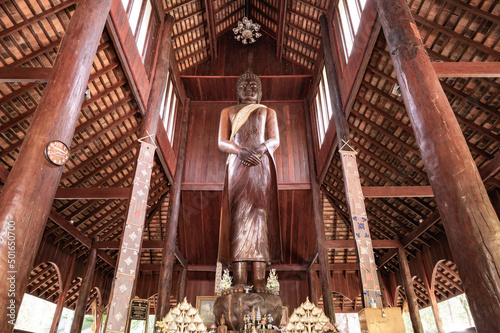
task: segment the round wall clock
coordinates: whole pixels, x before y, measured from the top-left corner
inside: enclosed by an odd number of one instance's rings
[[[49,162],[57,166],[61,166],[65,164],[69,159],[70,155],[69,150],[65,143],[58,140],[54,140],[49,142],[45,149],[45,155]]]

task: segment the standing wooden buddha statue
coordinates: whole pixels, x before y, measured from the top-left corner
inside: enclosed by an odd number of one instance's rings
[[[218,144],[220,150],[229,154],[226,166],[221,217],[219,244],[219,261],[232,264],[235,292],[243,292],[247,281],[247,263],[252,262],[253,283],[255,292],[267,292],[265,279],[266,265],[281,259],[281,240],[276,172],[273,155],[280,143],[276,112],[272,109],[260,104],[262,89],[260,79],[254,74],[248,71],[237,80],[237,92],[238,104],[221,110]]]

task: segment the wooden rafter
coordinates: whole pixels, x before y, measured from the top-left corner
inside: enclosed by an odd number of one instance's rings
[[[205,0],[205,6],[207,14],[207,21],[208,29],[207,27],[209,38],[211,59],[213,60],[217,58],[217,38],[215,28],[215,21],[214,14],[213,1],[207,0]]]
[[[491,78],[500,77],[500,62],[434,62],[433,65],[435,71],[438,77],[480,77]]]

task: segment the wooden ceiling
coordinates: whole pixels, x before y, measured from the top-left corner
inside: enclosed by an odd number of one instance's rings
[[[142,117],[114,45],[105,29],[94,61],[89,84],[90,98],[84,101],[71,147],[71,159],[64,167],[60,185],[44,234],[80,257],[87,253],[91,238],[98,235],[102,241],[119,241],[127,207],[128,189],[132,182],[138,135]],[[204,100],[215,93],[197,87],[222,89],[220,100],[232,101],[235,77],[205,78],[204,84],[186,74],[220,56],[219,42],[245,14],[261,25],[266,39],[275,41],[276,55],[302,68],[301,76],[280,83],[271,77],[262,79],[266,86],[289,85],[299,92],[283,99],[305,99],[310,88],[311,77],[320,63],[321,40],[318,17],[337,2],[332,0],[214,0],[162,0],[164,12],[174,16],[175,22],[172,40],[177,64],[189,98]],[[354,148],[358,151],[362,186],[423,186],[429,183],[401,97],[392,93],[396,78],[383,35],[379,35],[372,50],[348,118]],[[409,4],[431,60],[437,62],[500,62],[500,6],[498,0],[465,1],[455,0],[409,0]],[[49,71],[55,60],[59,45],[75,7],[76,0],[0,0],[0,67],[22,67]],[[498,164],[500,141],[500,78],[459,77],[440,79],[489,192],[500,186],[500,173],[490,171],[493,164]],[[414,256],[444,233],[433,198],[367,198],[366,202],[373,239],[400,239],[406,243],[408,253]],[[45,86],[44,80],[35,79],[30,82],[0,82],[0,179],[3,183],[14,164]],[[328,240],[352,239],[346,208],[340,161],[333,157],[321,187],[324,195],[324,215]],[[167,220],[170,183],[160,161],[156,159],[152,177],[145,240],[161,242]],[[31,291],[52,300],[57,298],[57,279],[49,266],[41,266],[32,271]],[[212,243],[216,234],[211,230],[197,238],[195,253],[188,253],[185,245],[188,231],[181,227],[179,233],[181,255],[189,259],[190,264],[215,265],[201,255]],[[453,263],[447,263],[447,268],[440,268],[437,280],[439,293],[449,296],[461,288]],[[355,251],[335,249],[329,252],[330,263],[356,263]],[[117,250],[99,252],[98,269],[112,272]],[[161,251],[152,246],[142,253],[141,264],[161,264]],[[391,251],[376,249],[378,261],[384,259],[384,268],[398,270],[397,260],[389,255]],[[353,299],[349,305],[341,294],[336,299],[337,305],[355,307],[358,302]],[[300,235],[295,235],[288,245],[293,248],[300,245]],[[290,257],[286,263],[303,264],[303,258],[296,262]],[[428,304],[428,296],[421,295],[421,304]],[[190,200],[188,192],[182,200]],[[279,99],[270,94],[269,99]]]

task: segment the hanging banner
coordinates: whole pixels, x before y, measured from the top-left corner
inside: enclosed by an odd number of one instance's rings
[[[134,182],[132,188],[130,202],[126,222],[123,230],[119,255],[115,272],[115,278],[111,295],[111,303],[106,326],[106,332],[111,333],[123,333],[125,330],[129,306],[131,298],[140,258],[144,225],[152,170],[156,146],[145,142],[141,141],[135,174]]]
[[[368,222],[360,180],[356,158],[356,152],[340,150],[346,196],[355,240],[361,279],[364,304],[365,307],[382,307],[380,287],[377,272]]]

